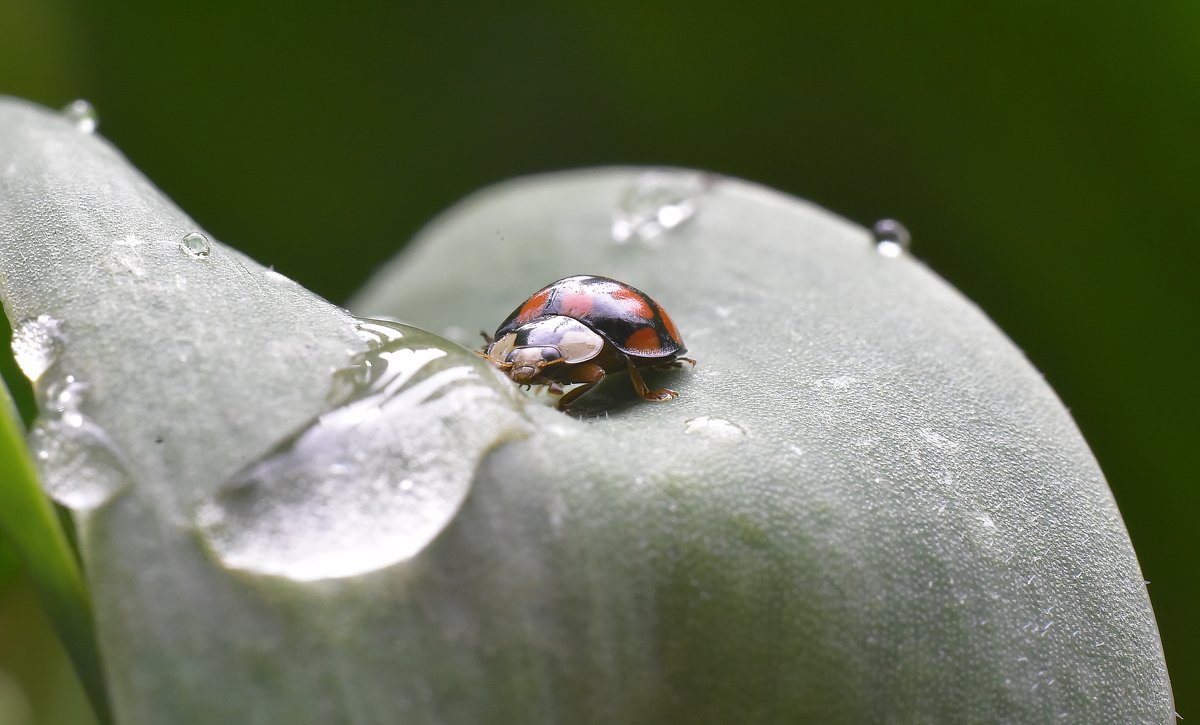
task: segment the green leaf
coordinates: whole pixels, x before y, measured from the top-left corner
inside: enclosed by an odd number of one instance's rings
[[[0,721],[6,725],[95,725],[99,722],[77,675],[77,671],[61,644],[62,640],[47,616],[47,609],[31,581],[21,572],[16,579],[6,583],[0,591]]]
[[[698,367],[660,376],[681,394],[668,404],[641,403],[618,375],[579,401],[577,420],[521,395],[473,352],[406,325],[356,320],[217,242],[183,244],[198,228],[103,142],[47,112],[11,101],[0,104],[0,290],[15,328],[55,333],[37,393],[44,405],[33,442],[48,452],[42,483],[74,505],[117,719],[120,723],[535,722],[829,722],[963,720],[1167,721],[1172,705],[1156,629],[1136,561],[1101,473],[1062,406],[1012,345],[971,305],[912,259],[879,256],[865,231],[801,202],[738,181],[686,173],[644,179],[634,170],[589,171],[516,182],[483,193],[441,219],[355,303],[470,344],[469,330],[492,327],[537,286],[573,272],[609,274],[649,291],[675,317]]]
[[[34,431],[48,457],[42,478],[64,503],[76,506],[79,542],[93,599],[109,686],[118,722],[249,722],[244,709],[262,707],[244,693],[258,682],[263,641],[286,634],[252,592],[213,563],[198,545],[192,512],[208,491],[325,407],[331,369],[346,363],[349,352],[364,347],[348,314],[213,240],[206,255],[188,253],[183,237],[202,231],[101,139],[78,129],[63,117],[12,99],[0,102],[0,290],[14,330],[34,330],[31,356],[43,409]],[[285,646],[277,653],[282,667],[290,657]]]

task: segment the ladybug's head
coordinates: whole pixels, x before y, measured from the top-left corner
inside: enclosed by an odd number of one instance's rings
[[[543,367],[551,363],[562,362],[561,356],[555,347],[521,347],[515,349],[507,355],[503,366],[514,381],[519,384],[529,384],[534,382],[541,374]]]
[[[519,339],[517,333],[508,333],[490,343],[482,355],[511,377],[516,383],[524,385],[537,382],[543,368],[550,364],[564,362],[557,348],[553,346],[531,345],[518,343],[528,343],[528,339]]]

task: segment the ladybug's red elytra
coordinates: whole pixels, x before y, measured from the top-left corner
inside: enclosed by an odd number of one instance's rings
[[[551,393],[562,396],[557,405],[561,411],[594,386],[608,373],[627,371],[639,396],[649,401],[666,401],[679,395],[671,389],[649,390],[638,368],[653,367],[679,367],[683,361],[694,365],[696,361],[683,356],[686,350],[676,327],[664,310],[646,294],[622,282],[601,276],[579,275],[558,280],[530,296],[496,330],[480,353],[520,385],[547,385]],[[563,384],[583,383],[563,396]]]

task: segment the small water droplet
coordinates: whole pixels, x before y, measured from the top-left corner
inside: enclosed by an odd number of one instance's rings
[[[44,314],[23,321],[14,330],[11,345],[13,356],[21,370],[31,382],[36,383],[42,376],[57,360],[61,353],[64,342],[61,321]]]
[[[98,114],[91,103],[83,99],[77,99],[68,104],[61,111],[79,132],[90,134],[98,128]]]
[[[685,421],[685,433],[705,436],[710,438],[730,440],[744,438],[746,433],[741,427],[723,418],[703,416]]]
[[[39,392],[40,414],[29,432],[29,443],[39,469],[42,487],[51,498],[65,507],[80,512],[94,509],[104,504],[129,485],[131,480],[123,455],[106,432],[83,413],[87,385],[68,375],[43,387]]]
[[[479,462],[499,441],[528,433],[528,424],[518,413],[518,397],[487,363],[430,334],[397,322],[363,319],[358,326],[368,350],[354,355],[349,366],[333,374],[330,408],[294,436],[232,478],[197,511],[196,522],[216,556],[228,567],[303,581],[354,576],[384,568],[417,555],[452,521],[470,490]]]
[[[193,258],[202,259],[209,257],[211,246],[209,239],[204,234],[196,232],[185,234],[180,243],[182,249]]]
[[[640,175],[620,196],[611,226],[611,238],[618,243],[626,243],[636,237],[645,242],[656,240],[666,232],[678,227],[693,217],[698,209],[698,200],[711,184],[705,176],[695,172],[675,171],[671,172],[648,172]]]
[[[897,220],[891,219],[881,219],[875,223],[873,230],[877,252],[882,255],[889,258],[897,258],[909,250],[911,245],[911,235],[905,226]]]

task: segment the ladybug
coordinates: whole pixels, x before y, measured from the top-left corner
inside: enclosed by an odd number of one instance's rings
[[[622,282],[601,276],[579,275],[560,279],[533,294],[499,325],[493,337],[483,333],[487,344],[481,354],[520,385],[546,385],[551,393],[562,396],[556,407],[561,411],[594,386],[609,373],[627,371],[638,394],[645,400],[666,401],[679,395],[671,389],[649,390],[638,369],[649,367],[680,367],[683,361],[695,365],[695,360],[682,356],[687,351],[674,324],[664,310],[646,294]],[[564,395],[563,384],[583,383]]]

